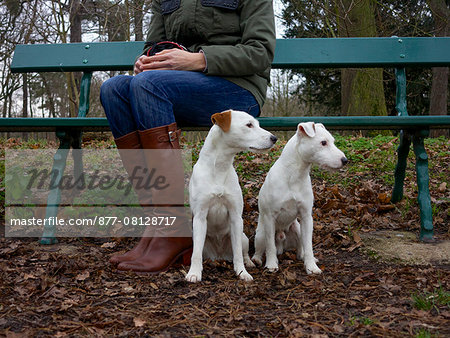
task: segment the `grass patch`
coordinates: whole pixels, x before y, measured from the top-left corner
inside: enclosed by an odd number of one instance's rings
[[[433,334],[428,330],[424,328],[422,328],[416,332],[415,337],[418,338],[432,338],[440,336],[437,334]]]
[[[372,180],[379,184],[392,187],[394,182],[394,172],[397,159],[396,150],[399,142],[398,137],[382,135],[367,137],[340,135],[335,134],[336,144],[346,155],[349,160],[349,164],[339,171],[329,171],[313,166],[311,173],[312,180],[324,181],[328,185],[338,185],[345,188],[360,186],[363,181]],[[253,182],[260,182],[273,164],[279,158],[286,141],[279,141],[268,154],[256,154],[245,152],[237,154],[234,162],[237,173],[243,185]],[[430,190],[437,189],[442,182],[448,182],[449,178],[450,155],[448,139],[442,137],[425,139],[425,144],[429,158]],[[57,142],[44,140],[33,140],[23,141],[19,139],[4,139],[0,140],[0,214],[4,204],[5,184],[4,180],[5,172],[4,160],[5,154],[5,149],[45,149],[57,147]],[[192,150],[192,163],[195,164],[204,141],[201,137],[194,141],[186,141],[182,143],[184,147]],[[110,148],[114,145],[112,139],[90,139],[84,146],[88,148]],[[415,171],[414,167],[415,159],[414,153],[411,146],[407,168],[406,180],[414,183]],[[433,207],[433,215],[442,217],[446,214],[442,203]],[[404,217],[414,203],[405,197],[405,207],[400,208]],[[260,184],[255,184],[245,189],[244,194],[249,191],[257,195]]]
[[[354,326],[360,324],[367,326],[374,324],[375,322],[374,320],[368,317],[358,316],[351,316],[349,320],[349,324],[350,326]]]
[[[412,297],[413,305],[418,310],[430,311],[434,309],[439,312],[439,307],[445,307],[450,308],[450,292],[443,289],[442,284],[438,289],[434,289],[431,293],[427,291],[414,293],[411,297]]]
[[[371,258],[375,260],[379,260],[380,258],[379,254],[375,251],[370,249],[365,249],[364,252]]]

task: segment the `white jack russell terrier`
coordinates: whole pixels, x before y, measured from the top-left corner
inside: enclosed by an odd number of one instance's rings
[[[262,265],[262,257],[265,252],[266,260],[265,267],[271,272],[278,270],[278,263],[277,254],[281,254],[286,249],[297,249],[297,259],[303,259],[307,274],[318,274],[322,272],[316,264],[312,246],[313,220],[312,216],[313,196],[311,181],[309,173],[312,164],[317,164],[322,167],[336,169],[340,168],[347,163],[347,159],[342,151],[335,146],[333,136],[319,123],[308,122],[298,124],[296,133],[286,144],[279,158],[269,171],[258,196],[259,216],[255,239],[255,253],[252,259],[257,265]]]
[[[254,280],[248,272],[245,267],[255,267],[248,255],[249,240],[243,232],[243,222],[242,218],[243,206],[243,197],[236,172],[233,167],[234,155],[241,151],[263,152],[269,150],[276,142],[276,137],[259,126],[259,122],[253,117],[245,112],[228,110],[224,112],[212,115],[213,126],[206,137],[197,162],[194,166],[189,186],[190,204],[193,216],[193,251],[190,269],[186,277],[189,282],[201,282],[203,258],[232,260],[236,274],[244,281]]]

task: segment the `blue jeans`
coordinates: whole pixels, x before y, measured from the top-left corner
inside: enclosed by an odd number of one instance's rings
[[[101,88],[100,98],[114,137],[117,138],[137,130],[143,130],[166,125],[176,122],[180,125],[193,125],[208,126],[212,124],[210,118],[212,114],[229,109],[244,111],[256,117],[260,112],[259,106],[253,95],[245,89],[221,77],[209,76],[199,72],[168,70],[156,70],[143,72],[135,76],[121,75],[112,78],[104,82]]]

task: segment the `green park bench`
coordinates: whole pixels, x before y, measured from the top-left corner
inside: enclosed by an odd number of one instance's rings
[[[450,128],[450,116],[409,116],[407,112],[407,100],[405,67],[433,67],[450,65],[450,38],[335,38],[281,39],[277,40],[275,57],[272,66],[279,69],[314,68],[365,68],[369,67],[394,68],[396,76],[396,108],[399,116],[345,116],[323,117],[259,117],[261,126],[270,130],[294,130],[299,122],[311,121],[323,123],[330,129],[353,129],[400,130],[400,142],[392,198],[392,202],[397,202],[402,199],[407,157],[412,142],[416,158],[417,181],[421,223],[420,240],[431,240],[433,235],[432,209],[429,189],[428,158],[424,145],[424,138],[428,136],[430,128]],[[63,175],[69,148],[79,149],[81,145],[81,136],[83,131],[101,131],[110,130],[106,118],[88,118],[91,77],[94,71],[127,71],[132,70],[135,58],[143,50],[144,42],[100,42],[92,43],[18,45],[15,50],[11,70],[15,73],[42,72],[83,72],[81,83],[78,118],[0,118],[0,131],[55,131],[60,143],[54,158],[53,169],[59,171],[59,178]],[[56,217],[61,192],[56,189],[50,192],[47,202],[46,217]],[[54,226],[45,229],[40,243],[51,244],[56,242]],[[82,157],[75,159],[75,171],[82,172]],[[204,130],[208,127],[194,126],[181,126],[185,130]]]

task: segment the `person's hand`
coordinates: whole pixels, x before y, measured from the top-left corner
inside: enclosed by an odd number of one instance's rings
[[[203,71],[206,66],[205,56],[201,53],[192,53],[177,49],[167,49],[169,50],[164,50],[152,56],[142,56],[136,61],[134,69],[135,75],[143,71],[156,70],[176,70],[199,71]]]
[[[134,65],[134,74],[138,74],[142,72],[143,71],[144,61],[143,61],[146,56],[142,55],[136,61]]]

